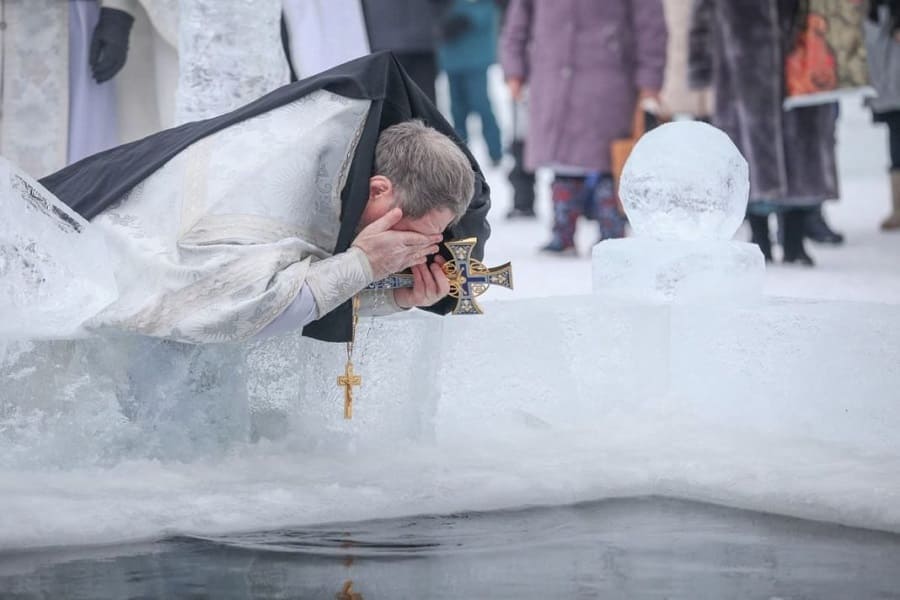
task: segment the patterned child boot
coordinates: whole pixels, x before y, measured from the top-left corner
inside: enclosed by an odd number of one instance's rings
[[[604,174],[599,177],[592,196],[594,206],[593,213],[599,225],[599,240],[624,238],[627,219],[622,210],[615,189],[613,179],[610,175]]]
[[[577,221],[580,211],[577,203],[584,186],[584,179],[580,177],[561,177],[557,176],[551,185],[551,193],[554,211],[553,236],[551,241],[540,249],[541,251],[561,255],[576,255],[574,239]]]

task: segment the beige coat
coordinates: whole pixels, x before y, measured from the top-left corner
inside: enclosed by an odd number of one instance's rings
[[[667,112],[676,115],[689,115],[696,118],[708,118],[713,112],[713,96],[711,90],[693,91],[688,87],[688,36],[691,20],[692,0],[663,0],[666,22],[669,32],[667,52],[667,60],[662,97],[664,108]]]
[[[114,79],[118,94],[119,129],[122,143],[136,140],[161,130],[175,126],[175,97],[178,81],[178,0],[100,0],[103,6],[125,11],[135,18],[130,37],[128,58],[123,69]]]

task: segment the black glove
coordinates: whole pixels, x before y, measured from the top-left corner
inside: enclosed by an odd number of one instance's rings
[[[93,32],[90,50],[89,62],[95,81],[101,83],[113,78],[125,65],[127,57],[129,37],[134,18],[126,12],[116,9],[103,7],[100,12],[99,20]]]
[[[441,24],[441,36],[443,41],[450,42],[458,38],[472,28],[472,22],[467,16],[460,14],[453,14],[444,19]]]

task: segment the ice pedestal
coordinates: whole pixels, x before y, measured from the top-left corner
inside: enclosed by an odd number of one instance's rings
[[[607,299],[645,303],[666,302],[681,303],[714,302],[744,304],[761,301],[765,277],[765,261],[759,247],[754,244],[734,241],[678,241],[643,238],[605,240],[593,248],[593,290],[596,295]]]
[[[765,274],[764,257],[757,246],[730,240],[746,214],[749,190],[748,165],[727,135],[711,126],[695,122],[676,122],[659,127],[640,139],[623,170],[620,191],[622,202],[635,233],[635,238],[603,241],[593,249],[593,292],[603,298],[643,303],[666,302],[685,303],[698,302],[747,303],[761,299]]]
[[[66,338],[80,333],[80,324],[116,298],[117,290],[106,246],[101,234],[90,229],[87,222],[63,204],[32,178],[4,159],[0,158],[0,316],[0,338]]]

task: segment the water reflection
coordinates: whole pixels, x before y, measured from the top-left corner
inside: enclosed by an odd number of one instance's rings
[[[362,595],[357,593],[353,591],[353,582],[349,580],[344,583],[342,590],[334,597],[338,600],[364,600]]]
[[[435,516],[243,534],[212,538],[180,537],[144,545],[0,555],[0,598],[314,598],[347,600],[450,598],[784,598],[900,598],[900,536],[670,500],[634,499],[521,511]]]

